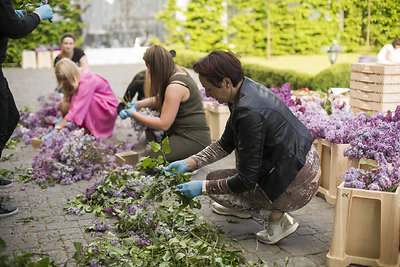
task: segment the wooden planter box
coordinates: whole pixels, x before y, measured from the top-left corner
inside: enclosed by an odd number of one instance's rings
[[[400,66],[392,65],[387,65],[376,63],[353,63],[351,67],[350,98],[350,105],[353,113],[356,113],[364,111],[366,112],[370,111],[375,112],[381,111],[385,112],[389,110],[394,111],[399,103],[400,101]]]
[[[49,68],[53,67],[52,60],[52,56],[51,51],[39,51],[41,52],[37,52],[37,68]]]
[[[226,123],[230,115],[230,112],[228,106],[210,104],[207,106],[208,118],[208,123],[210,130],[211,139],[214,140],[219,140],[223,133],[225,128]]]
[[[389,266],[396,267],[400,266],[399,235],[400,231],[399,222],[400,222],[399,215],[400,198],[399,187],[394,193],[347,188],[346,189],[343,182],[338,188],[334,222],[330,249],[327,255],[327,266],[337,267],[338,266],[347,266],[350,264],[356,264],[370,266]]]
[[[125,151],[127,152],[123,152],[115,154],[116,163],[122,165],[124,164],[135,165],[138,163],[139,159],[139,154],[135,151]]]
[[[313,142],[320,157],[321,167],[321,182],[318,191],[320,193],[324,196],[327,202],[332,205],[335,205],[336,201],[337,190],[337,186],[342,183],[342,179],[344,172],[348,169],[349,165],[349,159],[343,155],[344,150],[349,147],[349,144],[338,144],[327,141],[325,139],[320,138]]]
[[[21,63],[22,69],[30,69],[28,68],[36,69],[37,67],[36,51],[23,50],[22,53],[22,59]]]
[[[40,137],[35,137],[37,138],[32,138],[31,143],[33,148],[41,148],[42,142]]]

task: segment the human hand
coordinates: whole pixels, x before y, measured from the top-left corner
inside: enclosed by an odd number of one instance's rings
[[[35,9],[35,13],[36,11],[40,16],[42,21],[43,20],[47,20],[47,19],[51,21],[51,20],[53,17],[53,11],[49,4],[43,5],[42,4],[37,8]]]
[[[119,115],[120,118],[124,120],[124,118],[125,120],[128,116],[126,112],[128,110],[124,109],[120,111],[118,115]]]
[[[27,11],[25,10],[15,10],[15,13],[21,18],[22,18],[26,15]]]
[[[202,186],[204,181],[200,180],[195,180],[197,181],[192,181],[182,184],[177,185],[176,187],[180,192],[186,196],[186,197],[191,198],[198,196],[202,194]]]
[[[51,137],[51,135],[57,130],[53,129],[52,131],[45,135],[41,137],[41,141],[43,141]]]
[[[134,107],[135,107],[136,111],[138,106],[136,101],[131,101],[133,102],[128,103],[129,108]]]
[[[55,120],[54,120],[53,124],[54,122],[54,125],[57,125],[61,123],[63,119],[64,118],[59,118]]]
[[[132,113],[138,111],[136,110],[137,106],[136,102],[132,102],[132,103],[127,104],[131,107],[127,109],[127,108],[124,109],[128,117],[129,116],[131,119],[132,117]],[[133,105],[130,105],[131,104]]]
[[[178,174],[180,174],[188,171],[188,167],[185,161],[183,160],[178,160],[173,162],[164,168],[163,168],[162,172],[168,172],[174,175],[175,175],[175,172],[172,170],[175,169]]]

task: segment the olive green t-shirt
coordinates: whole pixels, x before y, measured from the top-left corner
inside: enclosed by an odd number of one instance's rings
[[[188,88],[190,92],[190,97],[185,101],[180,103],[179,109],[175,120],[167,132],[167,135],[178,135],[194,141],[199,144],[205,147],[211,143],[210,132],[206,119],[201,96],[199,89],[196,83],[190,75],[178,74],[170,79],[169,83],[182,85]]]

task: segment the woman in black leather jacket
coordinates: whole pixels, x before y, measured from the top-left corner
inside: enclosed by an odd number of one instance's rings
[[[188,197],[194,197],[201,194],[207,194],[215,201],[211,206],[213,211],[219,214],[237,216],[243,218],[258,217],[269,221],[267,229],[257,233],[257,240],[269,244],[273,244],[296,231],[299,225],[296,221],[288,212],[299,209],[309,202],[318,189],[320,177],[320,162],[319,157],[312,143],[313,139],[308,130],[289,109],[272,91],[244,76],[240,61],[230,52],[214,51],[194,64],[194,70],[199,74],[199,78],[206,91],[206,95],[213,97],[221,103],[228,103],[231,113],[221,139],[213,143],[202,151],[184,160],[171,163],[164,171],[170,171],[174,169],[179,172],[195,169],[214,162],[226,156],[236,149],[237,153],[237,170],[221,170],[209,173],[205,181],[193,181],[176,186],[180,191]]]

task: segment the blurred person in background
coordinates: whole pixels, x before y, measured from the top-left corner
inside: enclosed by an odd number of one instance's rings
[[[8,83],[2,72],[2,65],[6,59],[6,54],[8,38],[17,39],[21,38],[29,34],[38,26],[41,21],[52,19],[53,15],[52,8],[48,4],[37,7],[33,13],[27,15],[27,10],[14,10],[11,0],[0,0],[0,157],[5,146],[12,134],[19,120],[19,113],[15,104],[13,96],[8,86]],[[15,207],[10,207],[0,202],[0,218],[16,214],[19,210]],[[12,185],[12,181],[0,178],[0,189],[9,187]]]
[[[75,37],[73,34],[69,33],[64,33],[61,38],[61,51],[59,55],[55,58],[54,63],[54,67],[58,61],[63,58],[67,58],[71,60],[75,63],[84,71],[88,71],[90,70],[87,58],[83,50],[82,49],[75,46]]]
[[[379,52],[377,57],[377,61],[378,63],[389,64],[400,64],[400,38],[395,38],[391,44],[387,44],[383,46],[383,47]]]

